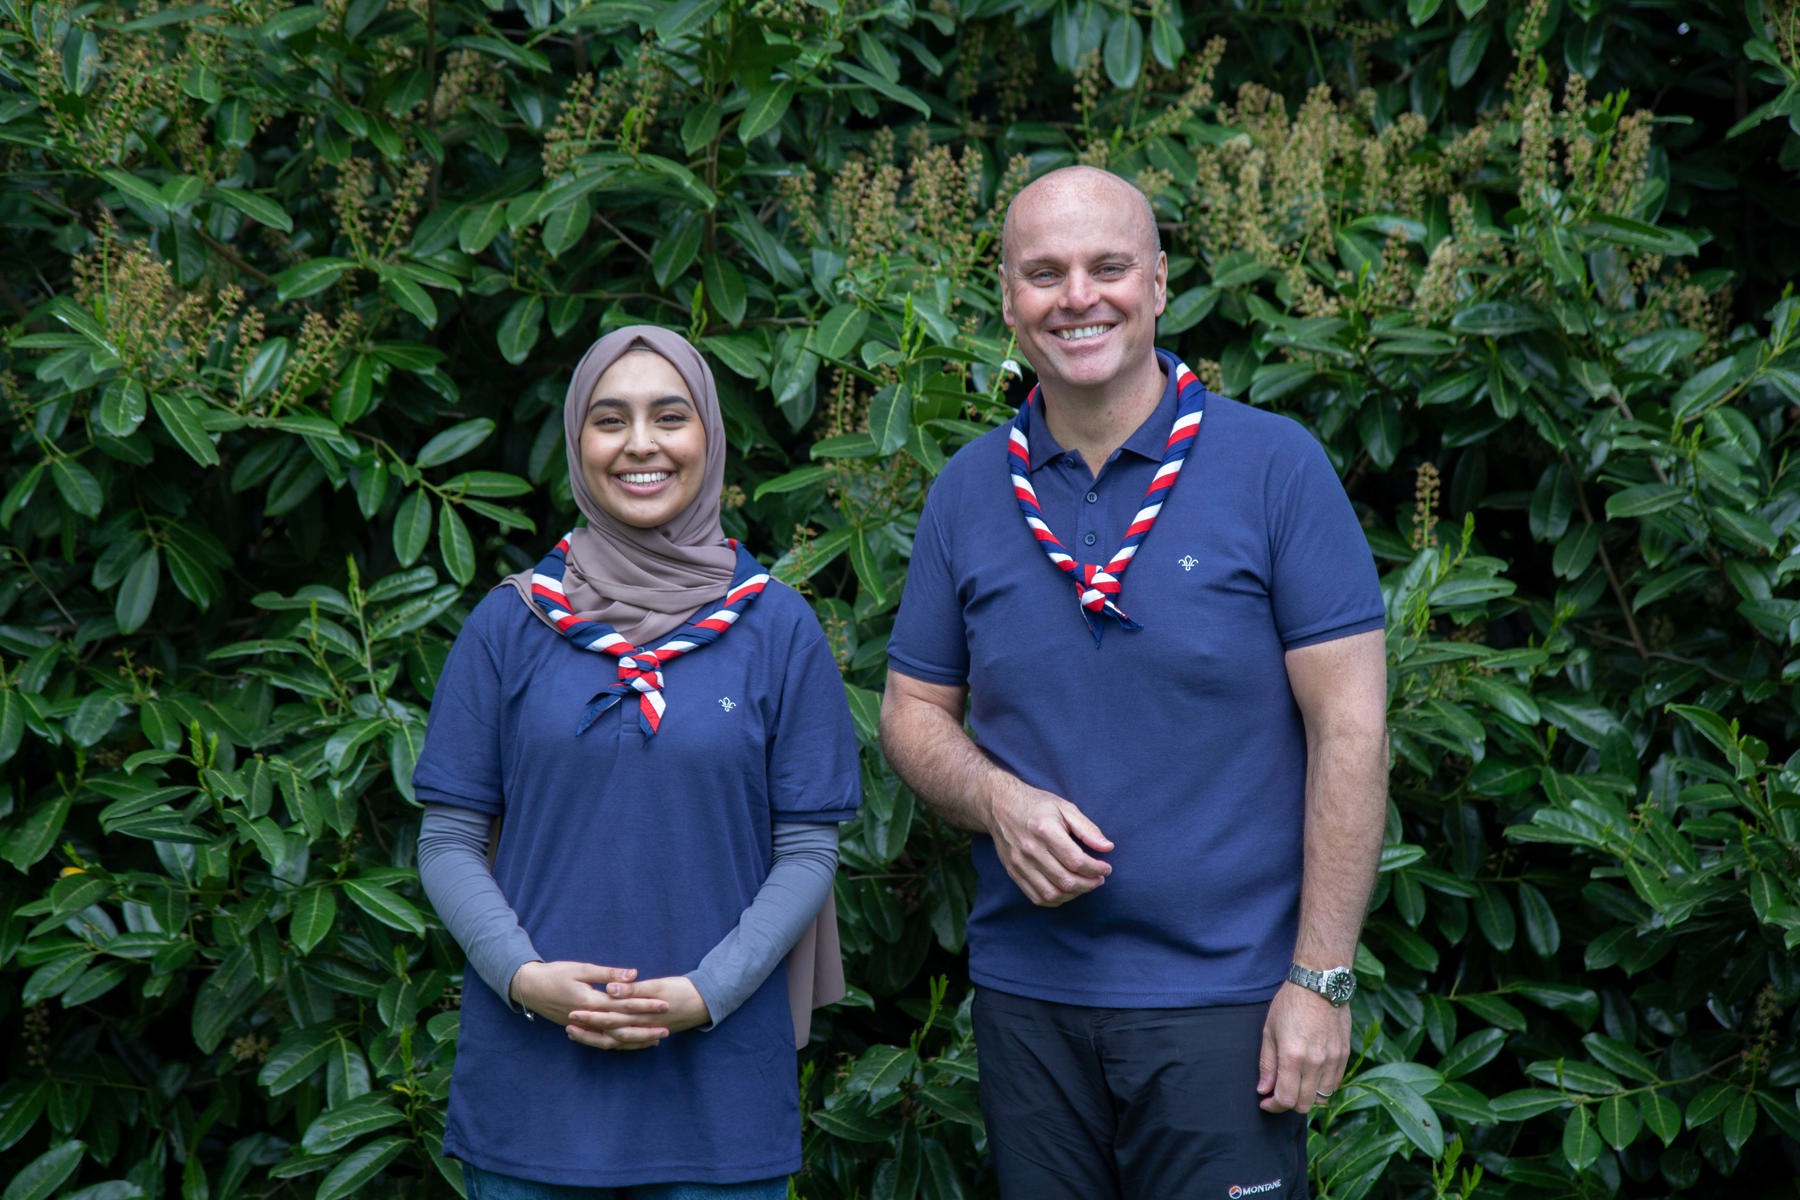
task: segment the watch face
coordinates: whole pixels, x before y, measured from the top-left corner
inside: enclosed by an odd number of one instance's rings
[[[1357,980],[1351,971],[1339,969],[1325,972],[1322,979],[1321,993],[1334,1004],[1340,1005],[1349,1002],[1354,992]]]

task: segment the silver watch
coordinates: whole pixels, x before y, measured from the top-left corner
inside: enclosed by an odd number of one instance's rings
[[[1287,977],[1288,981],[1318,993],[1335,1007],[1340,1007],[1349,1002],[1355,991],[1357,984],[1356,976],[1350,968],[1341,966],[1329,968],[1322,971],[1312,970],[1295,963],[1290,966]]]

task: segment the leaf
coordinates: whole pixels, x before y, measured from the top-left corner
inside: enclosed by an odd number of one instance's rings
[[[1103,67],[1110,82],[1119,90],[1129,90],[1135,85],[1141,72],[1144,48],[1144,36],[1142,27],[1128,9],[1118,11],[1108,29],[1103,47]]]
[[[775,82],[771,81],[752,91],[737,129],[739,138],[748,143],[778,125],[788,110],[795,95],[795,86],[787,81]]]
[[[1361,1088],[1372,1094],[1408,1140],[1433,1159],[1440,1157],[1445,1149],[1442,1125],[1433,1109],[1414,1089],[1399,1083],[1385,1080],[1367,1081],[1359,1075],[1349,1086]]]
[[[329,885],[319,885],[304,890],[294,900],[290,916],[289,935],[295,946],[304,954],[310,953],[330,931],[335,920],[337,908],[335,896]]]
[[[160,558],[157,549],[152,547],[137,557],[128,569],[120,584],[114,610],[120,634],[129,634],[141,627],[151,612],[157,593],[161,575]]]
[[[723,255],[707,255],[702,262],[702,276],[706,297],[727,326],[736,326],[742,322],[746,310],[747,294],[741,272]]]
[[[432,522],[432,505],[430,497],[422,487],[409,493],[400,503],[396,511],[392,535],[393,548],[397,559],[402,566],[409,566],[418,560],[429,540]]]
[[[1560,946],[1560,927],[1555,914],[1548,902],[1538,888],[1522,881],[1516,887],[1528,941],[1534,953],[1543,958],[1553,958]]]
[[[853,303],[844,303],[833,307],[822,317],[814,328],[812,346],[820,356],[841,361],[850,360],[860,344],[870,320],[868,311]]]
[[[391,1097],[371,1093],[333,1107],[320,1115],[307,1127],[301,1142],[302,1148],[313,1154],[335,1153],[364,1135],[405,1121],[405,1115],[397,1109]]]
[[[1454,1079],[1475,1071],[1490,1062],[1497,1056],[1507,1037],[1506,1030],[1490,1028],[1475,1032],[1464,1038],[1442,1057],[1438,1069],[1445,1079]]]
[[[501,319],[496,334],[496,340],[503,358],[509,363],[516,365],[523,363],[537,342],[541,329],[543,302],[539,295],[521,296],[511,305]]]
[[[869,434],[873,438],[876,454],[884,456],[892,454],[904,445],[911,428],[911,392],[904,384],[890,384],[875,395],[870,402],[868,413]]]
[[[235,188],[215,187],[208,191],[209,197],[224,203],[263,225],[287,234],[293,232],[293,222],[291,217],[280,204],[259,194]]]
[[[1484,21],[1476,21],[1464,26],[1453,42],[1449,54],[1449,78],[1453,87],[1462,88],[1472,79],[1486,51],[1490,34],[1490,24]]]
[[[0,687],[0,763],[4,763],[13,757],[21,743],[24,729],[25,701],[14,687]]]
[[[324,291],[357,265],[353,260],[332,256],[327,256],[308,260],[281,272],[274,279],[278,297],[284,301],[302,298]]]
[[[1562,1142],[1563,1157],[1575,1171],[1583,1171],[1592,1165],[1598,1158],[1604,1147],[1585,1106],[1578,1106],[1572,1110],[1564,1127]]]
[[[1674,419],[1684,422],[1693,418],[1723,398],[1754,370],[1758,350],[1752,346],[1729,357],[1715,362],[1687,379],[1669,400]]]
[[[1601,1101],[1595,1114],[1595,1125],[1602,1139],[1615,1150],[1623,1150],[1635,1140],[1641,1129],[1641,1121],[1636,1103],[1625,1095],[1614,1095]]]
[[[279,1096],[304,1082],[325,1065],[339,1037],[327,1028],[315,1027],[293,1032],[272,1051],[258,1072],[257,1082],[273,1096]]]
[[[98,422],[103,430],[114,437],[129,438],[145,419],[148,409],[147,395],[142,385],[134,379],[114,379],[105,389],[97,412]]]
[[[403,275],[390,271],[383,275],[383,287],[399,306],[412,315],[428,328],[435,328],[438,320],[438,311],[435,303],[420,284]]]
[[[817,465],[807,465],[760,483],[753,493],[753,499],[760,500],[766,495],[781,494],[805,489],[821,483],[830,476],[830,471],[825,467]]]
[[[838,1107],[816,1110],[810,1116],[811,1121],[837,1138],[847,1141],[869,1144],[887,1144],[893,1131],[889,1122],[858,1111],[853,1105],[843,1104]]]
[[[1752,1092],[1747,1089],[1739,1092],[1725,1110],[1723,1115],[1722,1128],[1725,1138],[1734,1153],[1741,1152],[1753,1133],[1757,1122],[1757,1108]]]
[[[1680,1132],[1682,1125],[1682,1116],[1680,1106],[1660,1092],[1650,1092],[1641,1096],[1640,1105],[1645,1125],[1668,1146]]]
[[[87,1149],[85,1143],[78,1140],[69,1140],[51,1148],[21,1168],[0,1196],[0,1200],[48,1200],[75,1171],[81,1163]]]
[[[218,465],[221,459],[204,422],[207,406],[204,402],[186,394],[167,395],[159,392],[152,395],[151,403],[163,425],[180,447],[196,462],[202,466]]]
[[[929,118],[932,114],[929,105],[912,91],[898,84],[889,82],[877,74],[848,61],[839,60],[834,65],[844,74],[884,96]]]
[[[451,576],[460,584],[467,585],[474,577],[476,566],[472,541],[466,525],[451,504],[445,502],[439,510],[438,531],[439,551]]]
[[[1503,301],[1488,301],[1472,305],[1457,314],[1451,321],[1452,329],[1465,334],[1488,337],[1502,337],[1545,327],[1547,321],[1538,309],[1526,304]]]
[[[863,1052],[842,1085],[849,1093],[865,1093],[873,1104],[898,1091],[902,1083],[909,1078],[918,1064],[918,1056],[911,1049],[893,1045],[877,1045]]]
[[[391,1135],[368,1144],[352,1152],[329,1171],[321,1182],[313,1200],[339,1200],[356,1194],[409,1146],[407,1139]]]
[[[125,195],[147,206],[160,210],[164,207],[162,194],[154,185],[127,172],[114,168],[100,170],[99,175]]]
[[[47,801],[37,800],[24,820],[12,828],[0,849],[0,857],[20,871],[24,871],[47,855],[62,830],[73,801],[68,792],[61,792]]]
[[[51,460],[49,468],[53,481],[65,504],[74,512],[90,518],[100,515],[104,500],[103,490],[96,477],[78,462],[69,458],[56,458]]]
[[[1688,492],[1678,485],[1654,482],[1632,486],[1609,496],[1606,503],[1606,511],[1609,518],[1616,519],[1644,516],[1676,507],[1688,499]]]
[[[410,902],[383,887],[357,878],[342,882],[342,889],[359,908],[381,923],[395,929],[421,936],[425,933],[426,926],[423,917]]]
[[[465,212],[458,226],[458,246],[465,253],[476,254],[486,249],[498,234],[507,227],[505,201],[495,201],[484,205],[474,207]]]
[[[487,440],[495,430],[495,422],[488,418],[477,418],[461,422],[433,436],[421,449],[414,463],[421,471],[451,461],[475,449]]]
[[[1620,216],[1602,213],[1594,215],[1577,227],[1578,231],[1606,242],[1669,257],[1684,257],[1698,254],[1699,247],[1692,237],[1680,231],[1664,229]]]

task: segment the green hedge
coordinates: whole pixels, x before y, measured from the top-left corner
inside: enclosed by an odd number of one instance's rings
[[[1800,1162],[1799,940],[1800,516],[1795,190],[1800,174],[1800,14],[1790,3],[1646,8],[1620,2],[1182,6],[1117,0],[519,0],[163,6],[0,1],[0,379],[9,448],[0,481],[0,989],[2,1198],[445,1195],[439,1146],[461,961],[417,893],[410,774],[437,671],[462,615],[498,574],[528,564],[571,518],[559,451],[560,394],[574,359],[600,329],[634,318],[684,329],[717,363],[733,453],[727,525],[812,598],[842,663],[863,745],[866,809],[847,831],[838,895],[854,989],[806,1051],[807,1198],[987,1196],[961,953],[971,879],[963,836],[927,816],[885,766],[873,737],[885,646],[924,489],[949,454],[1009,411],[994,266],[998,208],[1036,170],[1082,160],[1134,177],[1156,202],[1172,264],[1163,338],[1218,389],[1301,419],[1326,445],[1364,519],[1389,602],[1394,777],[1382,877],[1362,950],[1352,1073],[1312,1140],[1321,1197],[1776,1195]]]

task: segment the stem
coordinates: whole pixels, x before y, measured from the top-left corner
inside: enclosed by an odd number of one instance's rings
[[[1642,660],[1649,661],[1651,654],[1643,639],[1624,588],[1605,546],[1604,537],[1587,501],[1579,473],[1566,451],[1560,455],[1574,483],[1576,498],[1584,520],[1597,531],[1597,553],[1608,582],[1630,634],[1630,643]]]

